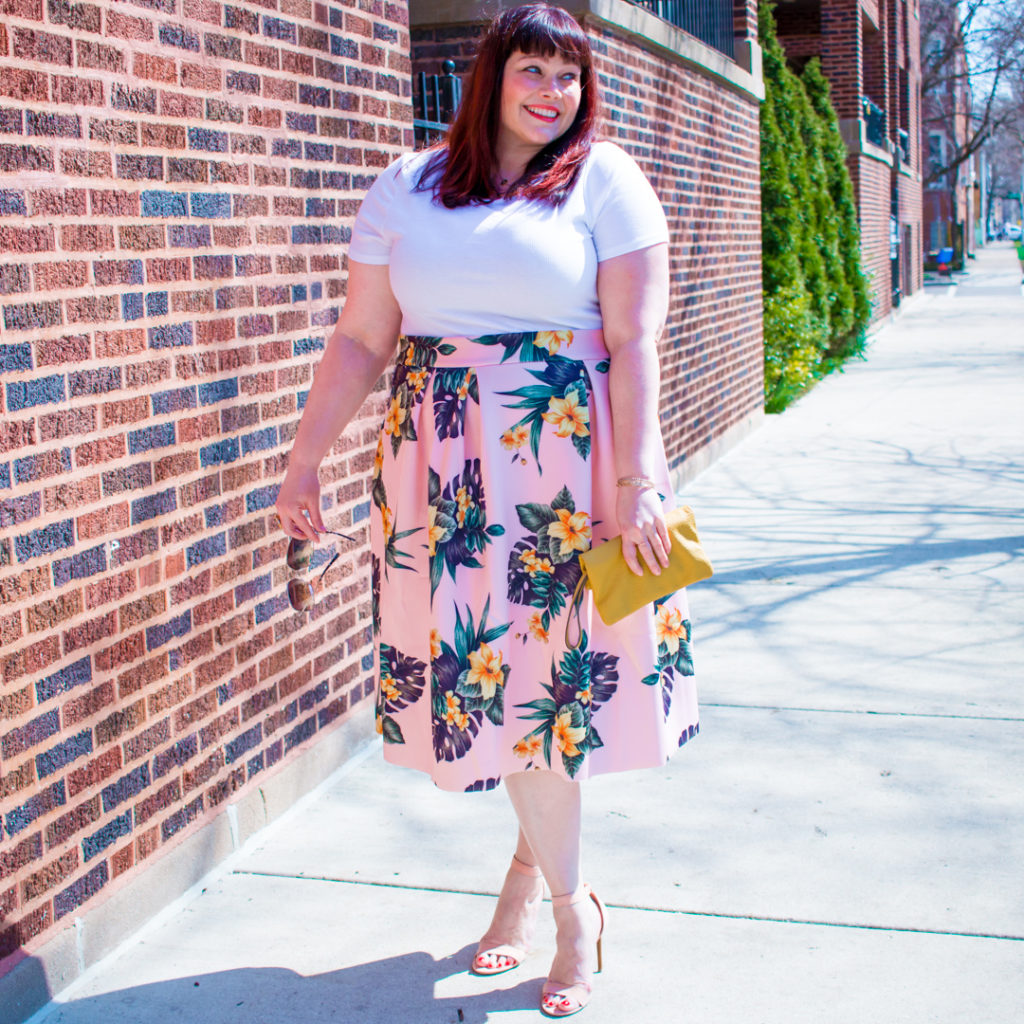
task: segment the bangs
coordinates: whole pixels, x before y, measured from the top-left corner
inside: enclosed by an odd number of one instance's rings
[[[539,6],[527,14],[514,29],[507,41],[508,53],[518,50],[526,54],[549,57],[557,54],[583,68],[589,68],[591,60],[589,42],[581,27],[574,18],[562,9]]]

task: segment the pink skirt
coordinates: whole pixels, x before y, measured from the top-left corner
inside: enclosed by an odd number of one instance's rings
[[[402,337],[376,458],[372,489],[373,611],[377,665],[377,722],[387,761],[426,771],[440,788],[461,791],[490,790],[511,771],[550,769],[577,780],[594,774],[660,765],[699,730],[687,603],[682,591],[607,627],[585,597],[581,613],[583,640],[577,649],[567,649],[563,633],[579,571],[579,553],[616,534],[616,476],[608,382],[609,357],[600,331],[557,330],[466,338]],[[664,456],[655,478],[667,509],[675,503]]]

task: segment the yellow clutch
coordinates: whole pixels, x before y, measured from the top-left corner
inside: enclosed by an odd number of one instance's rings
[[[666,523],[671,540],[668,565],[658,576],[647,570],[639,577],[629,569],[622,556],[621,537],[617,536],[580,555],[582,574],[574,596],[573,607],[578,617],[578,607],[584,585],[590,585],[598,612],[605,624],[611,625],[651,603],[714,574],[712,566],[699,540],[692,509],[686,505],[666,513]],[[567,646],[574,647],[578,645],[569,642],[569,622],[565,627]]]

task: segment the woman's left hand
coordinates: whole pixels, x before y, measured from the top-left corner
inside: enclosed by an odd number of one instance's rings
[[[662,502],[653,488],[641,489],[633,487],[620,487],[617,496],[617,516],[622,542],[623,557],[631,571],[637,575],[643,575],[642,560],[653,574],[660,575],[662,568],[669,565],[668,553],[671,543],[664,516]]]

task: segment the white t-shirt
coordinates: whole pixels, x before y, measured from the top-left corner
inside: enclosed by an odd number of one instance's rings
[[[391,287],[403,313],[402,332],[409,335],[474,337],[487,334],[561,328],[598,329],[602,326],[596,288],[597,262],[668,241],[667,223],[659,199],[633,158],[612,142],[595,142],[565,203],[556,207],[542,201],[514,199],[448,209],[433,200],[432,191],[414,191],[421,171],[433,153],[404,154],[381,174],[364,198],[356,219],[349,251],[350,258],[365,264],[388,265]]]

